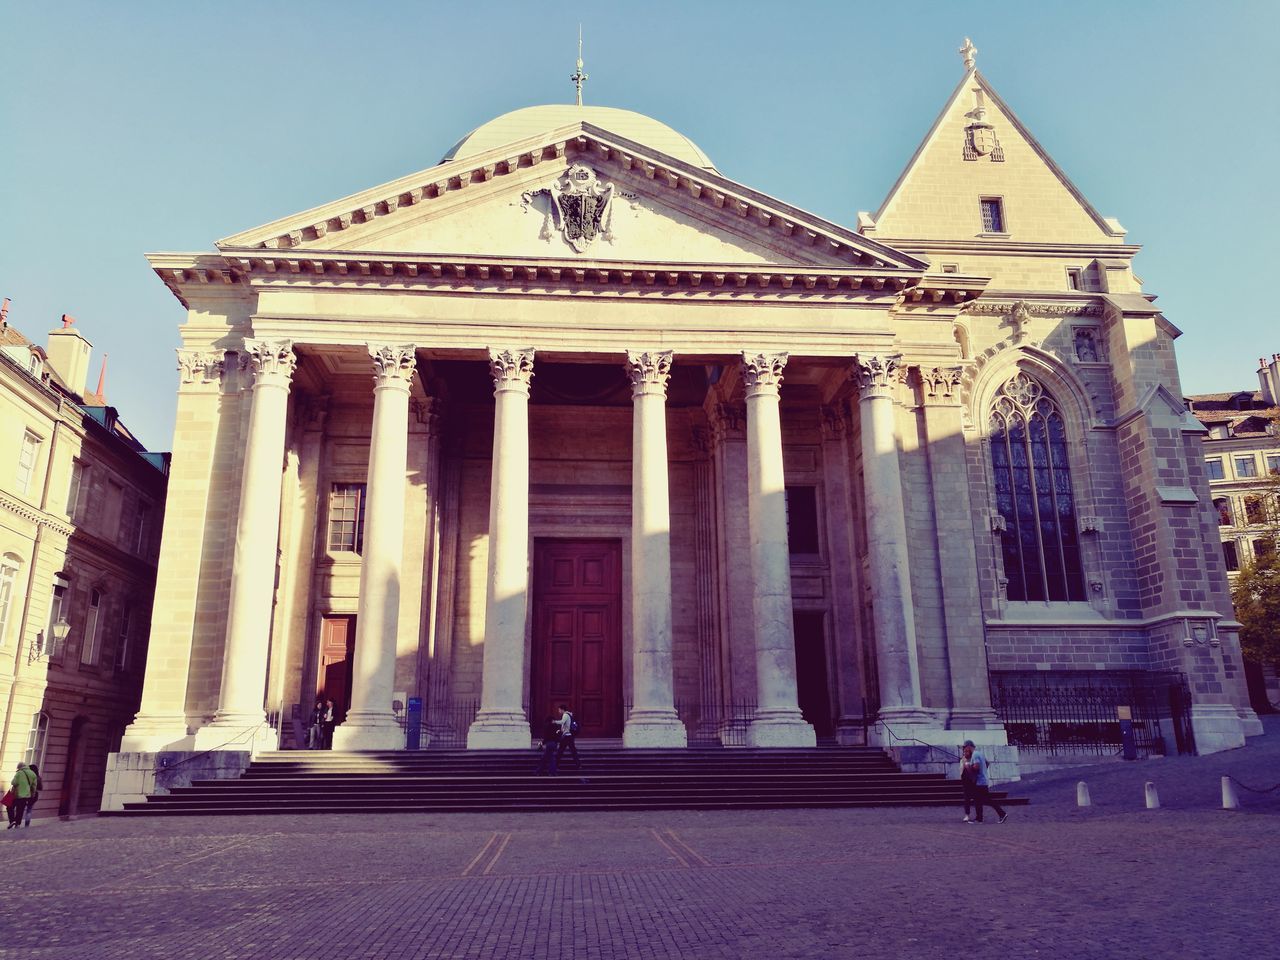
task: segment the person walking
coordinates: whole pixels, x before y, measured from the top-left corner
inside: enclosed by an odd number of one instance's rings
[[[962,788],[964,811],[963,822],[968,823],[973,822],[971,818],[971,811],[976,799],[976,791],[975,786],[976,776],[967,758],[963,756],[960,759],[960,780]]]
[[[23,826],[29,828],[32,817],[32,812],[39,795],[43,788],[43,784],[39,772],[38,767],[34,764],[30,764],[27,769],[35,776],[35,788],[25,808],[23,820]]]
[[[566,705],[562,704],[557,709],[557,719],[560,730],[560,734],[555,759],[557,765],[566,752],[572,753],[575,764],[575,770],[581,771],[581,762],[576,745],[576,734],[579,726]],[[555,769],[553,765],[553,775]]]
[[[38,779],[36,774],[30,771],[26,763],[20,762],[17,766],[17,771],[11,782],[14,798],[14,803],[9,809],[9,819],[8,830],[22,825],[27,807],[37,790]]]
[[[1009,816],[1004,809],[989,796],[990,781],[988,773],[988,764],[983,754],[977,751],[973,740],[965,740],[963,748],[964,762],[972,772],[974,777],[974,790],[975,820],[967,822],[983,823],[983,804],[991,807],[998,816],[998,823],[1004,823]]]
[[[547,774],[555,776],[557,768],[557,749],[559,744],[561,729],[560,722],[554,715],[548,714],[543,726],[541,749],[541,756],[535,772],[535,776],[541,776]]]

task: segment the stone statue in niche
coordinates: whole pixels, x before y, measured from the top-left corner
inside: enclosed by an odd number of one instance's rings
[[[612,202],[615,192],[614,185],[602,183],[595,170],[582,163],[574,163],[551,187],[524,193],[521,198],[524,208],[535,205],[542,210],[544,218],[541,237],[549,241],[556,232],[577,252],[582,253],[598,238],[612,242]]]
[[[1100,356],[1095,331],[1091,328],[1076,328],[1074,336],[1074,345],[1077,359],[1082,362],[1099,362]]]

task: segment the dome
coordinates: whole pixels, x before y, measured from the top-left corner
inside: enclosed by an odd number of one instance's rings
[[[577,122],[587,122],[625,138],[647,146],[695,166],[715,170],[714,165],[704,152],[688,138],[659,121],[636,112],[618,108],[565,104],[527,107],[507,113],[483,124],[464,137],[447,152],[440,162],[465,158]]]

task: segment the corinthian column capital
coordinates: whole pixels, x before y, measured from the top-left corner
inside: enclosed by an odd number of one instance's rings
[[[395,345],[391,344],[367,343],[367,349],[373,364],[374,372],[375,389],[385,386],[402,386],[407,389],[412,380],[416,367],[416,347],[412,344]]]
[[[743,376],[746,396],[769,395],[777,396],[783,379],[783,370],[789,358],[789,354],[785,352],[773,354],[753,354],[743,351]]]
[[[203,350],[178,348],[177,352],[178,368],[181,373],[181,380],[184,384],[197,382],[207,384],[221,382],[225,371],[225,350]]]
[[[534,349],[500,349],[489,348],[490,374],[494,380],[495,394],[507,391],[518,391],[528,394],[533,374]]]
[[[930,404],[947,405],[958,403],[960,398],[958,389],[963,375],[963,366],[918,368],[925,402]]]
[[[257,385],[274,385],[287,387],[296,368],[296,358],[290,340],[264,340],[245,338],[243,354],[252,370]]]
[[[856,354],[853,358],[852,379],[858,384],[860,395],[864,398],[876,396],[890,396],[902,359],[901,354]]]
[[[665,397],[673,358],[673,351],[635,351],[627,350],[626,368],[632,387],[632,396],[656,395]]]

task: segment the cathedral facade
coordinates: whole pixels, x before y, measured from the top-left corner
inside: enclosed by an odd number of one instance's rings
[[[1261,729],[1249,706],[1197,424],[1182,404],[1170,324],[1141,287],[1123,227],[1092,207],[973,66],[969,48],[963,78],[880,209],[842,227],[726,178],[689,138],[629,110],[578,106],[526,107],[478,127],[427,170],[218,242],[213,253],[151,255],[153,268],[185,306],[177,427],[143,703],[121,749],[136,752],[270,747],[319,696],[336,703],[335,748],[403,749],[406,707],[421,704],[424,742],[473,748],[528,747],[531,730],[556,703],[571,704],[586,736],[668,748],[698,742],[796,747],[822,741],[1006,744],[1007,728],[992,695],[1004,675],[1180,675],[1198,750],[1234,747]]]

